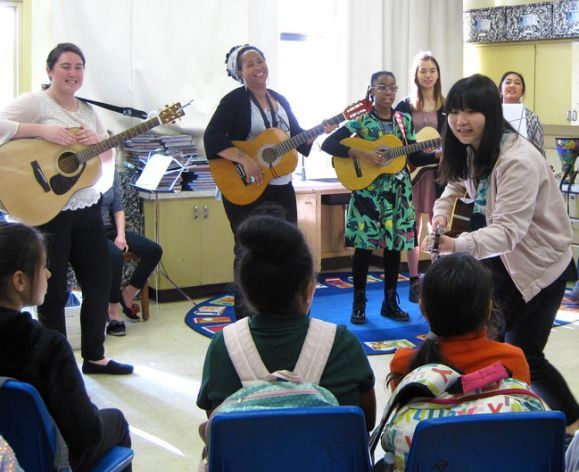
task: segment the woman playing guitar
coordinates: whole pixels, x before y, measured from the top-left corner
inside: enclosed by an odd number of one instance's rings
[[[226,159],[236,164],[242,178],[251,186],[268,185],[261,195],[253,202],[246,205],[234,204],[223,195],[223,204],[233,232],[253,212],[268,202],[280,205],[285,211],[285,219],[297,224],[297,211],[291,171],[283,175],[279,175],[264,184],[264,171],[258,162],[241,150],[234,146],[233,140],[251,140],[268,128],[279,128],[292,137],[304,131],[299,125],[287,100],[280,94],[267,88],[268,68],[264,55],[257,47],[247,44],[233,47],[226,56],[227,74],[243,85],[224,96],[218,106],[206,129],[204,136],[204,145],[208,159]],[[236,317],[240,318],[247,315],[248,311],[240,297],[240,293],[236,293],[235,300]],[[300,153],[308,156],[313,139],[296,148]],[[236,241],[235,246],[235,268],[238,260],[238,245]]]

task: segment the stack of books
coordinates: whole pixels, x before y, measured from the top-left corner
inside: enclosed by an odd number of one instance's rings
[[[177,135],[161,135],[154,133],[146,133],[125,141],[122,147],[125,165],[132,169],[142,170],[152,155],[159,154],[170,156],[172,160],[158,186],[156,191],[174,192],[184,190],[214,190],[216,185],[210,172],[208,162],[206,158],[198,155],[197,147],[192,136],[183,134]]]

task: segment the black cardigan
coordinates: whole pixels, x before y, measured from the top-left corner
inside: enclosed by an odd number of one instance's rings
[[[103,439],[103,425],[98,409],[90,400],[87,393],[72,350],[65,337],[58,332],[44,328],[27,313],[23,313],[0,306],[0,375],[13,378],[31,384],[38,390],[60,431],[72,455],[78,455],[87,449],[96,445]],[[38,355],[33,352],[42,345],[43,352]],[[41,336],[45,338],[39,342]]]
[[[204,143],[207,159],[217,158],[220,152],[233,146],[232,140],[246,140],[251,128],[251,102],[250,95],[246,88],[242,86],[230,92],[222,98],[204,133]],[[292,137],[303,131],[292,111],[288,101],[280,94],[272,90],[267,90],[281,105],[286,111],[289,119],[290,133]],[[312,145],[303,144],[296,149],[301,153],[308,156]]]

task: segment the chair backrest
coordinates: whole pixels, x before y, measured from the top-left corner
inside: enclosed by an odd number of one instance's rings
[[[420,421],[415,431],[406,465],[406,472],[412,472],[429,470],[446,472],[463,471],[475,472],[482,471],[516,471],[535,472],[563,471],[564,464],[565,416],[559,411],[534,411],[524,412],[454,416]]]
[[[45,471],[55,470],[54,457],[57,445],[57,429],[47,410],[45,405],[37,390],[31,385],[23,382],[8,379],[0,389],[0,432],[13,449],[20,464],[24,470]]]
[[[12,379],[8,379],[0,389],[0,432],[13,449],[21,467],[27,471],[43,472],[57,470],[55,463],[55,458],[59,445],[59,432],[42,399],[35,387],[27,383]],[[132,449],[118,446],[111,449],[92,470],[96,472],[115,472],[123,469],[132,461],[133,453]]]
[[[364,416],[360,408],[352,406],[328,406],[328,407],[294,408],[248,411],[233,413],[217,414],[211,420],[211,426],[209,430],[209,471],[257,472],[275,470],[279,472],[292,472],[303,470],[340,472],[371,471],[371,465]]]

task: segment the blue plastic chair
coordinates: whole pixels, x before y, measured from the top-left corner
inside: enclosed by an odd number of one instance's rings
[[[38,391],[30,384],[12,379],[8,379],[0,389],[0,433],[10,445],[14,451],[21,467],[27,471],[43,472],[56,470],[54,460],[57,449],[57,429]],[[102,458],[92,470],[96,472],[116,472],[122,470],[130,464],[134,455],[132,449],[118,446],[111,449],[107,455]]]
[[[228,471],[245,472],[275,471],[280,472],[313,471],[351,472],[360,471],[368,472],[372,469],[368,446],[368,439],[363,412],[360,408],[351,406],[331,407],[285,408],[218,414],[211,419],[209,430],[209,454],[208,458],[209,472],[224,472]]]
[[[547,472],[560,472],[564,470],[565,415],[557,411],[539,411],[535,412],[524,412],[457,416],[434,419],[427,419],[419,422],[415,431],[406,464],[406,472],[429,471],[460,472],[500,472],[504,471]]]

